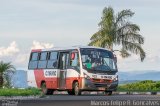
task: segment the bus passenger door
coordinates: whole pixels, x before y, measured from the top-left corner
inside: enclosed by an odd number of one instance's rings
[[[59,56],[60,56],[59,59],[59,70],[60,68],[59,75],[59,88],[61,89],[65,89],[66,85],[66,76],[67,68],[69,60],[69,52],[61,52]]]

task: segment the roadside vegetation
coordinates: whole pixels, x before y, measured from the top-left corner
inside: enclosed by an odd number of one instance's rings
[[[160,91],[160,81],[144,80],[146,81],[142,81],[128,84],[123,85],[119,85],[118,90],[118,91],[122,91],[135,92],[155,92]]]
[[[160,81],[144,80],[146,81],[141,81],[133,83],[121,85],[120,84],[117,91],[120,92],[129,92],[127,93],[134,92],[150,92],[154,93],[156,92],[160,92]],[[39,96],[41,97],[45,95],[42,95],[42,93],[41,89],[35,88],[20,89],[14,88],[0,88],[0,96]]]
[[[41,95],[41,90],[36,88],[31,88],[23,89],[9,88],[2,88],[4,89],[0,89],[0,96],[36,96]]]
[[[16,70],[14,66],[9,62],[10,63],[5,63],[2,61],[0,61],[0,88],[3,88],[1,87],[6,88],[10,88],[11,86],[11,74],[12,76],[15,71]]]
[[[2,61],[0,61],[0,96],[32,96],[41,95],[41,90],[36,88],[30,88],[24,89],[12,88],[11,82],[11,78],[14,73],[16,69],[15,68],[10,62],[8,63],[6,63]]]

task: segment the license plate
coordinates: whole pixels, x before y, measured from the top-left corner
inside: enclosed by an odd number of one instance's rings
[[[101,87],[99,87],[98,90],[105,90],[105,88]]]

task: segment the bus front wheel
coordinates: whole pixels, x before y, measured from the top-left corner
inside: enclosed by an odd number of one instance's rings
[[[53,94],[53,90],[51,89],[47,89],[46,87],[46,83],[44,81],[41,85],[42,93],[45,95],[52,95]]]
[[[79,88],[79,84],[80,83],[76,82],[75,81],[73,89],[74,93],[74,95],[77,95],[75,96],[80,95],[81,95],[81,92]]]

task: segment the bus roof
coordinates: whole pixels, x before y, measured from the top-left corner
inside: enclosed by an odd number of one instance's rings
[[[108,49],[98,47],[92,46],[73,46],[71,47],[55,47],[48,49],[33,49],[32,52],[44,51],[48,51],[61,50],[67,50],[74,49],[87,48],[92,48],[99,49],[108,50]],[[109,51],[110,51],[111,50],[109,50]]]

